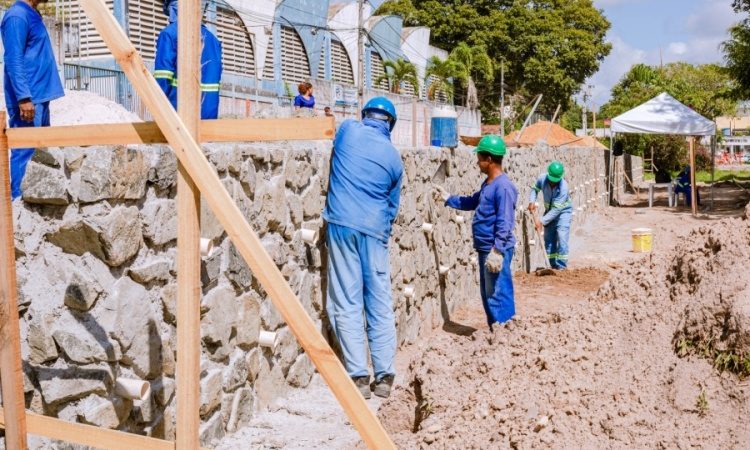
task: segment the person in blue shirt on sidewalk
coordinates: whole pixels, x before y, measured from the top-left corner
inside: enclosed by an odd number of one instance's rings
[[[157,38],[154,76],[157,82],[176,110],[177,106],[178,75],[177,70],[178,32],[177,17],[178,5],[177,0],[164,0],[163,6],[165,15],[169,16],[169,25],[162,30]],[[201,23],[202,52],[201,57],[201,119],[217,119],[219,110],[220,85],[222,70],[222,50],[220,41]]]
[[[488,324],[490,328],[496,323],[503,323],[511,319],[515,314],[514,291],[511,267],[515,243],[514,229],[515,223],[515,210],[518,193],[516,188],[504,171],[502,165],[506,147],[502,138],[495,135],[488,135],[482,138],[475,150],[480,171],[487,176],[479,191],[470,196],[461,196],[451,195],[441,186],[435,185],[435,199],[452,208],[467,211],[475,211],[472,224],[474,247],[478,253],[480,293]]]
[[[568,245],[573,208],[569,193],[568,183],[563,179],[564,167],[560,161],[553,161],[548,167],[547,173],[540,175],[530,191],[528,208],[533,214],[537,208],[535,201],[541,192],[544,203],[544,216],[540,219],[536,219],[536,228],[540,231],[544,227],[544,236],[546,251],[552,268],[562,270],[567,268],[568,260]]]
[[[4,90],[10,128],[50,126],[50,117],[49,102],[64,96],[64,91],[59,75],[50,39],[41,15],[37,9],[38,5],[47,1],[40,0],[18,0],[5,12],[0,27],[4,49]],[[21,196],[21,185],[28,163],[34,154],[35,148],[12,149],[10,160],[11,193],[13,200]]]
[[[393,224],[398,212],[403,172],[403,164],[399,153],[391,142],[390,136],[397,119],[395,106],[385,97],[375,97],[368,101],[362,111],[362,122],[348,119],[342,123],[335,137],[330,169],[329,187],[323,217],[327,223],[328,271],[327,314],[336,336],[340,343],[347,372],[365,398],[370,398],[372,392],[381,397],[389,397],[395,374],[396,332],[391,293],[391,282],[388,244]],[[371,387],[368,367],[368,346],[373,366],[374,382]]]

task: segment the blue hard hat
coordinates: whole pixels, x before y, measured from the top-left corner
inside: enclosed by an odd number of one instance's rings
[[[177,1],[178,0],[164,0],[163,3],[163,11],[166,16],[169,16],[169,8],[170,4]]]
[[[395,107],[391,101],[384,97],[378,96],[370,99],[365,105],[362,111],[362,118],[365,118],[366,114],[372,112],[384,114],[390,118],[390,130],[392,131],[395,126],[397,119],[397,115]]]

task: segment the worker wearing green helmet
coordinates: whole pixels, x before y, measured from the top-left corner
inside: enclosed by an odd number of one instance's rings
[[[550,264],[553,269],[566,269],[568,261],[568,245],[573,208],[569,193],[568,185],[564,178],[564,165],[558,161],[553,161],[548,167],[547,172],[540,175],[530,191],[528,208],[532,213],[536,211],[536,200],[540,192],[544,203],[544,214],[541,219],[536,218],[536,228],[540,231],[544,227],[544,235],[545,245]]]
[[[501,136],[486,135],[479,143],[475,150],[480,171],[487,176],[479,191],[469,196],[450,195],[443,187],[436,185],[434,194],[436,201],[441,201],[447,206],[464,211],[475,211],[472,224],[474,246],[478,254],[480,281],[480,294],[490,328],[496,323],[502,323],[510,320],[515,313],[514,294],[511,265],[515,243],[514,229],[515,219],[515,208],[518,195],[518,191],[504,171],[502,164],[507,149]]]

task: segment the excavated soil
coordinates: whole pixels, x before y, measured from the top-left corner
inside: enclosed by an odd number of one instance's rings
[[[717,355],[730,355],[737,361],[747,360],[750,353],[750,291],[747,270],[750,259],[750,220],[746,219],[728,219],[698,228],[671,251],[650,255],[622,267],[591,298],[550,314],[524,316],[492,331],[479,330],[470,336],[441,335],[413,358],[404,384],[381,407],[378,415],[400,448],[505,448],[616,449],[633,448],[680,449],[695,448],[750,449],[750,427],[746,426],[750,405],[750,384],[739,375],[716,369]],[[520,282],[537,283],[533,277],[523,277]]]

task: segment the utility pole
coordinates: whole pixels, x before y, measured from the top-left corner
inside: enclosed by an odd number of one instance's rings
[[[364,25],[363,21],[364,19],[364,0],[358,0],[358,56],[358,110],[361,111],[364,106],[364,83],[365,79],[364,72]]]
[[[505,119],[504,115],[505,111],[504,86],[504,60],[501,60],[501,87],[500,110],[500,125],[501,137],[505,135]]]

